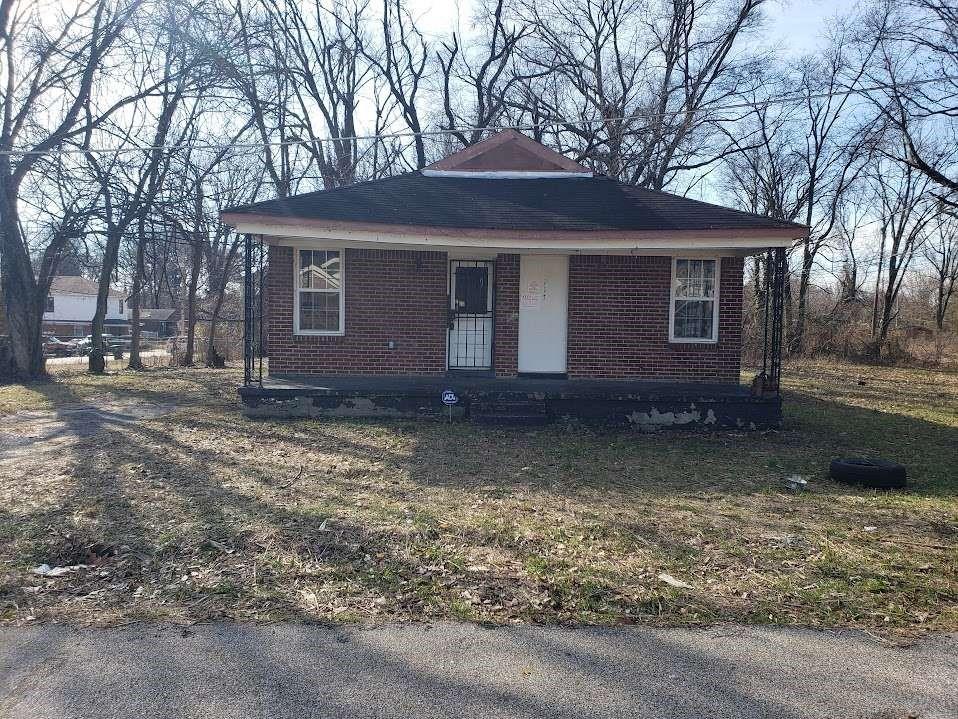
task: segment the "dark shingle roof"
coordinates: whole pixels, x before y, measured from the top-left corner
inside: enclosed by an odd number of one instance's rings
[[[520,179],[425,175],[419,171],[389,178],[227,209],[223,214],[251,214],[301,219],[476,229],[559,231],[649,231],[672,230],[787,229],[804,230],[802,226],[682,197],[623,184],[604,176]]]
[[[86,295],[92,295],[94,296],[98,294],[98,283],[80,276],[66,275],[54,276],[51,281],[50,290],[51,293]],[[118,297],[123,298],[123,294],[111,287],[107,296],[117,298]]]

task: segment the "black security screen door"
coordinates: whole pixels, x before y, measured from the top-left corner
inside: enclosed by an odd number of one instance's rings
[[[488,282],[488,267],[468,267],[458,266],[455,271],[455,310],[462,314],[485,314],[488,310],[487,302]]]
[[[492,262],[475,260],[451,260],[450,265],[450,312],[448,343],[448,369],[491,369],[493,329],[492,298]]]

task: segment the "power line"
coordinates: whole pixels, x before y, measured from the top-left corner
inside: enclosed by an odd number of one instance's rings
[[[289,147],[341,142],[378,141],[407,138],[447,136],[459,133],[484,132],[496,132],[506,130],[531,131],[563,126],[586,127],[614,122],[625,122],[642,119],[648,120],[688,114],[680,110],[663,112],[639,113],[608,118],[588,119],[555,119],[533,124],[476,126],[415,132],[408,131],[329,138],[300,139],[270,142],[173,145],[139,146],[112,148],[82,148],[38,150],[20,149],[0,150],[0,156],[60,156],[94,154],[119,154],[160,151],[172,152],[189,149],[211,151],[229,149],[264,149],[270,147]],[[763,108],[792,101],[804,101],[863,94],[883,90],[896,90],[907,87],[916,87],[946,81],[958,81],[958,75],[953,75],[902,82],[892,85],[881,83],[866,87],[807,94],[794,93],[753,101],[745,101],[698,110],[697,113]]]

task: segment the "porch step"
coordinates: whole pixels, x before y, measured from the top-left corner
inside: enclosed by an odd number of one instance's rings
[[[489,425],[527,426],[538,426],[547,424],[553,420],[548,413],[545,402],[537,400],[480,400],[472,403],[470,409],[470,417],[474,423]]]

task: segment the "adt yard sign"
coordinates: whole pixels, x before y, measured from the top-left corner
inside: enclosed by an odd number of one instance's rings
[[[450,389],[446,389],[441,394],[441,400],[448,408],[448,418],[449,422],[452,422],[452,406],[458,403],[458,398],[455,392]]]

